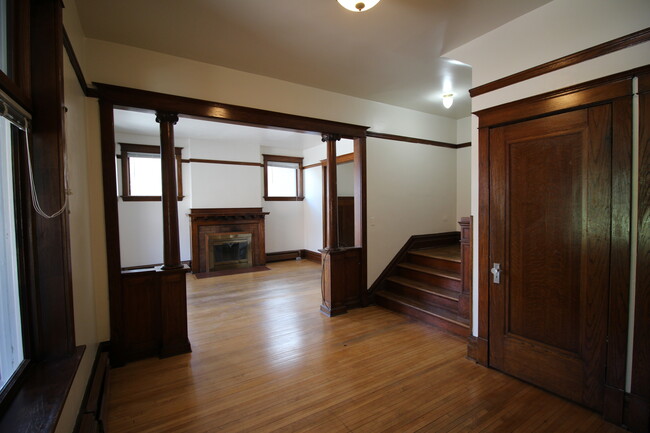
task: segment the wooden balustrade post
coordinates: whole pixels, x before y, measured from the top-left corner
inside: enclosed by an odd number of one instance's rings
[[[337,171],[336,150],[336,142],[341,139],[341,135],[331,134],[322,134],[322,141],[327,143],[327,167],[326,171],[327,175],[327,202],[327,243],[326,248],[331,250],[339,248],[338,213]]]
[[[181,269],[183,266],[180,259],[180,251],[178,221],[178,203],[176,171],[176,159],[174,145],[174,126],[178,121],[178,115],[173,113],[167,113],[157,112],[156,120],[160,125],[161,155],[162,181],[163,232],[164,249],[163,270]]]

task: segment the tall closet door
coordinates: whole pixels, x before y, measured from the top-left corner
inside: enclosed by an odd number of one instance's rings
[[[612,105],[601,105],[490,129],[489,172],[490,192],[489,215],[489,263],[492,268],[489,287],[489,365],[596,410],[603,408],[606,365],[612,207]]]

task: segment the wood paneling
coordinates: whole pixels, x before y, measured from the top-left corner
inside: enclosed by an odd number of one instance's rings
[[[328,249],[322,250],[323,269],[322,288],[322,300],[320,311],[327,316],[330,317],[346,313],[348,309],[361,306],[362,290],[366,289],[361,286],[361,248],[341,248],[339,249]]]
[[[472,248],[472,221],[471,217],[462,217],[459,222],[460,228],[461,268],[461,292],[458,301],[458,311],[460,315],[471,320],[472,276],[473,261]]]
[[[598,57],[642,43],[646,42],[650,40],[650,28],[641,30],[580,51],[545,63],[505,77],[471,89],[469,92],[471,97],[475,97],[487,93],[542,75]]]
[[[338,197],[338,217],[339,243],[340,247],[351,247],[355,246],[355,202],[354,197]]]
[[[547,432],[574,431],[611,433],[624,431],[603,421],[598,414],[491,369],[483,368],[465,359],[465,340],[377,306],[353,310],[332,320],[314,313],[314,304],[320,300],[320,265],[304,261],[269,263],[270,271],[259,273],[198,280],[188,274],[188,305],[191,339],[196,350],[191,354],[162,360],[148,359],[112,371],[108,431],[126,433],[151,431],[187,433],[208,431],[393,432]]]
[[[638,233],[635,308],[634,333],[632,374],[630,415],[628,423],[635,432],[649,431],[650,427],[650,364],[650,74],[639,76],[639,158]]]

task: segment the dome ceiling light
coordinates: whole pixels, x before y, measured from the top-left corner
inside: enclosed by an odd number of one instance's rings
[[[442,98],[443,106],[448,109],[452,106],[453,102],[453,93],[447,93],[449,94],[444,94]]]
[[[375,6],[380,0],[367,0],[363,1],[351,0],[337,0],[343,7],[351,11],[356,12],[363,12]]]

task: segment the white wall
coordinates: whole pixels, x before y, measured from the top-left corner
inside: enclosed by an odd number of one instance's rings
[[[96,324],[96,303],[93,283],[94,271],[94,252],[92,248],[90,198],[88,176],[86,142],[86,111],[85,98],[79,86],[73,68],[64,54],[64,103],[68,110],[65,117],[66,149],[68,160],[68,173],[69,187],[73,194],[69,196],[69,213],[70,251],[72,264],[72,283],[76,345],[87,345],[57,425],[56,432],[69,432],[73,429],[93,364],[99,341]],[[79,60],[84,61],[83,36],[79,23],[76,19],[76,11],[72,4],[72,15],[64,14],[66,30],[74,45],[79,48]]]
[[[622,0],[614,2],[606,0],[556,0],[444,55],[471,65],[473,69],[472,85],[477,86],[514,73],[631,33],[646,28],[650,18],[650,2],[643,0]],[[641,44],[600,57],[473,98],[471,110],[476,111],[542,93],[646,65],[650,56],[650,43]],[[478,119],[474,116],[472,120],[472,202],[471,213],[478,216]],[[474,275],[474,318],[478,314],[477,270]],[[478,248],[474,247],[474,269],[478,270]],[[478,239],[478,222],[475,218],[474,239]],[[476,321],[473,328],[473,334],[477,335],[478,330]]]
[[[453,231],[459,230],[456,223],[456,154],[457,150],[426,145],[369,138],[367,144],[367,185],[368,241],[368,285],[371,285],[411,235]]]
[[[317,251],[324,247],[323,242],[322,217],[322,166],[318,166],[303,170],[304,190],[305,198],[303,202],[304,221],[303,225],[304,249],[312,251]]]

